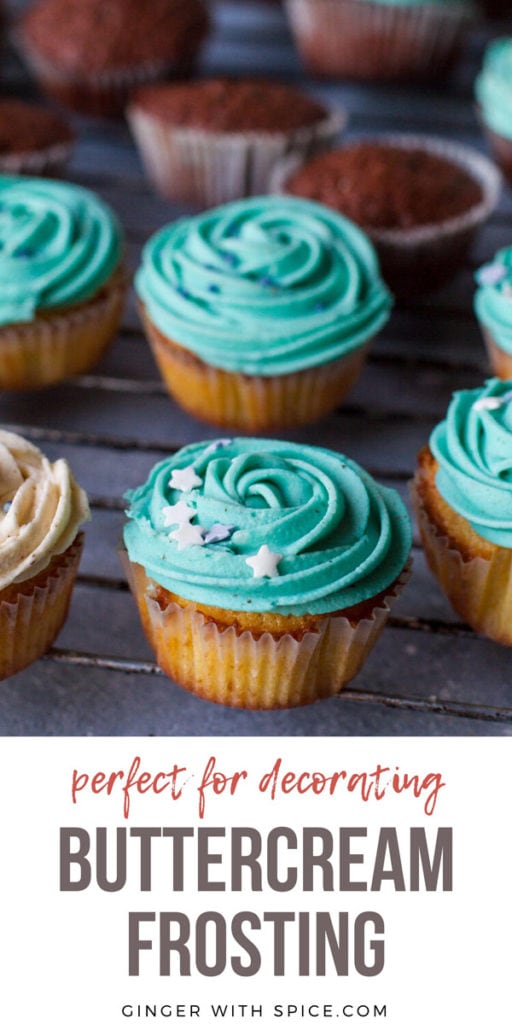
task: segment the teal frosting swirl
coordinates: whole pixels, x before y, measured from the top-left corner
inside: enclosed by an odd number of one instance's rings
[[[37,311],[78,304],[92,297],[108,278],[120,261],[121,249],[121,231],[116,219],[108,207],[93,193],[83,188],[66,183],[26,177],[0,176],[0,325],[31,321]]]
[[[491,130],[508,139],[512,139],[512,38],[503,38],[494,41],[486,48],[482,69],[475,82],[475,94],[480,107],[482,117],[485,123]]]
[[[435,479],[438,490],[452,508],[467,519],[477,534],[500,547],[512,548],[512,383],[492,378],[482,388],[455,392],[446,417],[433,431],[430,441],[431,450],[440,465]]]
[[[130,560],[143,566],[150,577],[166,589],[186,599],[219,608],[298,615],[324,613],[346,608],[382,592],[400,575],[412,547],[409,516],[397,493],[378,484],[352,460],[325,449],[278,441],[246,438],[190,445],[156,466],[144,485],[126,495],[129,502],[124,538]],[[166,526],[166,508],[183,500],[193,512],[191,527],[200,527],[206,542],[181,549],[176,536],[181,526]],[[246,559],[255,556],[264,545],[281,557],[275,577],[258,578]],[[197,478],[195,488],[185,493],[176,489],[173,471],[192,467]],[[229,528],[229,537],[219,542],[208,542],[209,532],[219,524]]]
[[[167,336],[215,367],[251,375],[278,375],[329,362],[363,344],[381,328],[388,318],[392,299],[380,277],[376,254],[368,238],[349,220],[319,204],[293,197],[267,196],[230,203],[165,227],[148,241],[134,285],[153,323]]]
[[[476,280],[479,286],[475,294],[474,305],[476,315],[479,321],[491,332],[493,339],[498,346],[506,352],[512,355],[512,245],[497,252],[492,262],[485,265],[477,271]]]

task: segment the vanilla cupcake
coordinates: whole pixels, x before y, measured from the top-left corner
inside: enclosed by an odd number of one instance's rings
[[[388,320],[392,297],[381,279],[375,250],[363,232],[349,220],[319,204],[291,197],[264,196],[231,203],[166,226],[148,241],[135,282],[146,332],[168,390],[187,411],[212,423],[245,431],[261,431],[307,423],[338,406],[360,372],[370,341]]]
[[[445,419],[433,430],[429,445],[420,454],[412,490],[423,544],[428,562],[455,610],[474,630],[504,644],[512,645],[512,392],[510,383],[492,378],[480,389],[455,392]]]
[[[51,464],[39,449],[15,434],[0,429],[0,680],[21,670],[49,649],[65,621],[84,539],[79,527],[90,517],[85,493],[74,480],[67,462],[63,459]]]
[[[378,484],[353,461],[333,451],[279,441],[241,438],[189,445],[155,467],[144,485],[127,494],[129,521],[124,530],[128,575],[147,637],[164,672],[197,695],[226,705],[261,709],[294,706],[334,694],[357,673],[385,623],[391,603],[404,583],[411,544],[410,518],[397,493]]]
[[[475,296],[474,304],[475,312],[481,327],[490,362],[495,375],[503,379],[512,379],[512,245],[497,252],[493,260],[479,269],[476,275],[478,286]]]
[[[126,284],[122,261],[121,229],[113,213],[93,192],[71,184],[36,178],[0,176],[0,388],[11,390],[35,388],[55,383],[68,376],[93,368],[116,333],[121,316]]]

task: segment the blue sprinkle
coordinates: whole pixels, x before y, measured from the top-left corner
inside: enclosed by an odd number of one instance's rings
[[[239,226],[233,225],[228,228],[225,233],[225,237],[232,238],[237,238],[240,234],[240,230]]]
[[[238,261],[237,260],[236,256],[234,254],[227,252],[229,253],[223,253],[223,257],[228,264],[232,266],[236,266]]]
[[[189,294],[186,290],[186,289],[181,286],[180,285],[177,289],[178,294],[184,298],[189,298]]]
[[[15,257],[22,258],[29,258],[33,256],[33,250],[27,247],[21,247],[14,253]]]
[[[220,287],[216,284],[213,283],[208,286],[208,290],[213,293],[220,293]]]
[[[314,308],[316,312],[320,312],[324,311],[327,307],[325,302],[317,302]]]
[[[261,284],[266,287],[276,287],[276,283],[274,279],[269,275],[265,275],[259,279]]]

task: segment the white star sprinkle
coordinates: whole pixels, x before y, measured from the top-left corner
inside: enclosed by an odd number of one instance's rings
[[[214,523],[205,536],[205,543],[216,543],[228,539],[235,528],[234,526],[221,524],[222,523]]]
[[[493,286],[501,282],[506,277],[508,272],[506,266],[500,263],[493,263],[483,266],[477,273],[477,280],[479,284]]]
[[[189,523],[184,523],[179,526],[177,530],[172,532],[169,536],[169,540],[176,541],[179,552],[191,546],[201,546],[205,543],[203,527],[193,525]]]
[[[205,450],[205,454],[215,453],[216,451],[225,447],[232,443],[231,439],[227,438],[221,438],[209,444]]]
[[[246,563],[253,569],[253,578],[273,578],[279,575],[277,567],[283,556],[280,554],[272,552],[265,543],[259,549],[256,555],[250,557],[245,559]]]
[[[485,397],[477,400],[474,404],[473,408],[478,411],[485,410],[496,410],[509,403],[512,401],[512,390],[500,397],[494,396]]]
[[[167,528],[173,525],[177,525],[181,524],[190,523],[191,519],[196,515],[196,511],[188,506],[184,500],[180,500],[175,505],[168,505],[162,508],[162,515],[165,527]]]
[[[170,487],[184,492],[188,492],[201,485],[203,481],[196,473],[192,464],[182,469],[174,469],[171,474],[169,485]]]

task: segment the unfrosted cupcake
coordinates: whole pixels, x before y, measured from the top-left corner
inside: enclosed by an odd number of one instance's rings
[[[408,134],[394,135],[390,134],[361,139],[303,161],[291,156],[275,169],[271,183],[272,190],[322,202],[355,221],[370,237],[377,250],[385,279],[398,296],[405,297],[446,284],[463,263],[476,232],[491,213],[499,197],[501,177],[492,162],[473,149],[439,137]]]
[[[455,610],[473,629],[501,643],[512,645],[512,392],[510,383],[493,378],[479,389],[455,392],[445,419],[433,430],[429,445],[420,454],[412,490],[423,544],[428,562]]]
[[[0,388],[12,390],[33,388],[55,383],[72,374],[91,369],[115,334],[120,320],[126,286],[122,260],[121,229],[111,210],[93,192],[67,183],[28,177],[0,176]]]
[[[478,288],[475,295],[474,308],[481,327],[493,372],[502,379],[512,379],[512,245],[497,252],[492,262],[486,264],[478,270],[476,277]]]
[[[0,429],[0,680],[21,670],[48,650],[65,621],[82,549],[83,537],[79,527],[89,518],[87,497],[74,479],[66,460],[60,459],[52,465],[39,449],[17,435]]]
[[[206,421],[246,431],[267,430],[310,422],[336,407],[358,377],[369,343],[388,319],[392,299],[380,276],[377,258],[370,242],[354,224],[319,204],[288,197],[259,197],[225,205],[166,226],[148,241],[135,282],[148,339],[168,390],[185,409]]]
[[[135,94],[128,111],[128,118],[149,175],[157,190],[172,200],[209,206],[268,191],[270,173],[277,161],[291,151],[307,155],[327,146],[344,125],[346,118],[342,111],[330,112],[323,104],[287,85],[269,80],[216,78],[177,84],[168,83],[144,87]]]
[[[466,30],[474,15],[474,7],[470,0],[284,0],[297,46],[306,65],[313,73],[366,80],[429,78],[433,80],[450,69],[459,52]]]
[[[209,28],[209,20],[206,5],[200,0],[71,0],[39,0],[22,15],[17,27],[16,37],[21,52],[43,90],[66,106],[83,113],[102,115],[121,114],[133,90],[142,83],[156,81],[189,72]]]
[[[489,44],[485,52],[483,65],[475,83],[475,92],[480,116],[492,153],[509,181],[512,181],[512,38],[501,38]]]
[[[70,126],[60,115],[51,110],[17,99],[6,98],[0,100],[0,173],[47,175],[60,171],[71,156],[75,136]]]
[[[307,703],[334,694],[358,672],[384,624],[390,605],[406,578],[412,536],[408,514],[397,493],[378,484],[352,460],[330,450],[278,441],[241,438],[190,445],[154,467],[146,483],[127,495],[129,521],[124,530],[128,575],[147,637],[164,672],[198,696],[232,706],[267,709]]]

